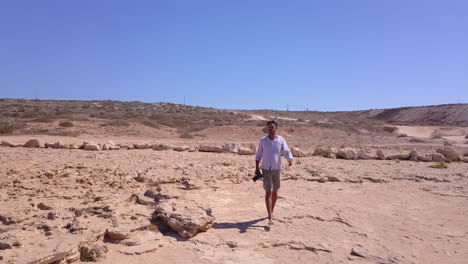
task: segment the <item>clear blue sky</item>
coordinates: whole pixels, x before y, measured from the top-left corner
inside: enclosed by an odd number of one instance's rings
[[[0,98],[99,100],[110,100],[184,103],[201,106],[232,109],[259,109],[320,110],[324,111],[368,109],[453,103],[468,103],[468,1],[462,0],[303,0],[196,0],[136,1],[78,0],[74,1],[54,0],[5,0],[0,2]]]

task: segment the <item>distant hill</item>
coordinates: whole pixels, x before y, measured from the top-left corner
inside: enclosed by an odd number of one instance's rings
[[[152,127],[167,126],[187,131],[198,130],[213,126],[237,125],[248,126],[259,126],[267,119],[281,119],[282,124],[288,126],[323,126],[328,127],[332,124],[354,126],[379,126],[387,124],[426,125],[443,125],[468,126],[468,104],[455,104],[415,107],[405,107],[389,109],[331,112],[307,111],[252,110],[226,110],[168,103],[145,103],[136,101],[127,102],[103,100],[99,101],[53,100],[0,99],[0,121],[21,124],[40,122],[46,123],[54,120],[91,121],[122,120],[126,122],[137,122]]]
[[[372,110],[362,111],[362,113],[370,119],[393,123],[398,123],[418,125],[445,125],[468,126],[468,104],[448,104],[446,105],[425,106],[419,107],[407,107],[378,110]]]

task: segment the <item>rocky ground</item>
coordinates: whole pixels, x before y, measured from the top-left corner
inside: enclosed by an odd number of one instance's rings
[[[218,145],[236,137],[244,145],[254,144],[261,135],[257,128],[228,127],[207,129],[201,132],[206,136],[189,140],[181,139],[167,131],[159,141],[151,136],[137,138],[137,142],[168,142],[173,146],[188,146],[184,151],[143,149],[92,151],[71,149],[0,147],[0,263],[58,263],[95,261],[101,263],[386,263],[465,263],[468,258],[468,163],[451,161],[446,169],[430,168],[439,163],[402,160],[375,160],[375,149],[382,149],[388,154],[406,152],[414,148],[422,155],[430,156],[447,143],[441,139],[424,139],[426,143],[411,143],[407,137],[386,136],[347,135],[343,132],[328,133],[324,130],[280,130],[291,146],[296,145],[306,154],[321,146],[339,148],[343,145],[366,148],[374,157],[369,160],[330,159],[318,156],[297,157],[293,166],[284,168],[279,200],[274,213],[274,225],[268,226],[261,182],[252,183],[255,156],[195,151],[200,143]],[[105,143],[106,134],[61,138],[66,144],[92,140]],[[0,137],[12,143],[23,144],[32,136]],[[130,136],[111,137],[117,145],[135,141]],[[463,155],[465,145],[452,142],[450,146]],[[39,136],[50,143],[59,138]],[[303,140],[311,131],[316,133],[310,140]]]

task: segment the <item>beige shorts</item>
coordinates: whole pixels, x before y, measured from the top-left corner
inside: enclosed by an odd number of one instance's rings
[[[280,170],[262,170],[263,176],[263,186],[265,191],[268,192],[278,192],[278,191],[280,187]]]

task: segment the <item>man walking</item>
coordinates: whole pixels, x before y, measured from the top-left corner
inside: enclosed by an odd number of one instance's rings
[[[267,121],[268,135],[261,138],[256,155],[256,172],[258,172],[260,161],[262,161],[263,182],[263,186],[266,192],[265,201],[268,213],[269,225],[273,224],[272,215],[277,199],[280,186],[281,158],[281,152],[283,152],[290,166],[293,164],[293,157],[284,138],[278,135],[277,134],[277,121]]]

